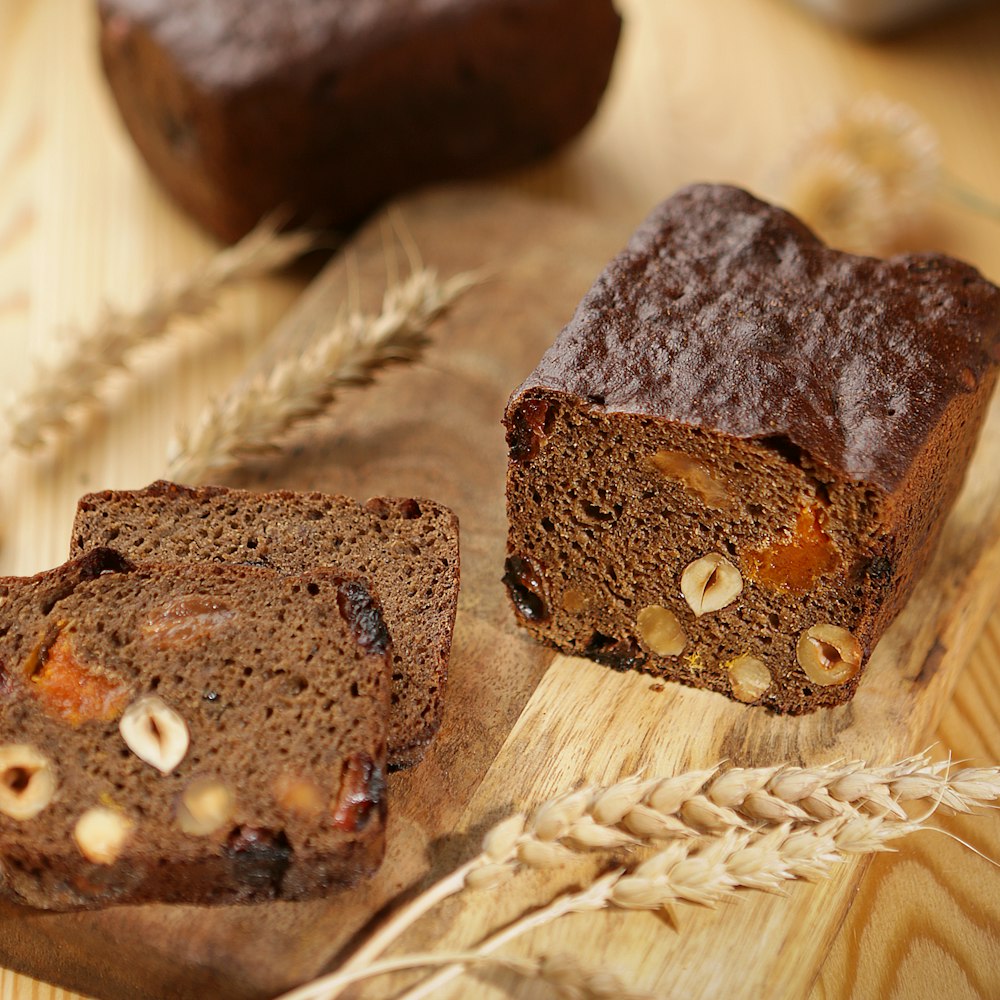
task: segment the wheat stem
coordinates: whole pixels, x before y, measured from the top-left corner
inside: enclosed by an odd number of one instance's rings
[[[654,995],[629,989],[614,976],[606,971],[594,973],[581,968],[573,959],[563,956],[535,959],[496,955],[481,949],[467,952],[424,952],[384,960],[361,969],[347,971],[341,969],[282,995],[276,1000],[328,1000],[353,983],[387,974],[419,968],[430,968],[455,964],[460,973],[471,966],[493,966],[512,971],[523,977],[543,980],[553,987],[558,995],[576,1000],[655,1000]]]
[[[208,474],[229,468],[244,458],[273,451],[279,439],[300,422],[324,413],[343,386],[370,384],[378,370],[389,364],[417,360],[428,342],[428,324],[478,280],[471,274],[461,274],[440,282],[432,271],[422,269],[387,290],[378,315],[353,314],[336,322],[331,330],[300,355],[284,360],[205,409],[190,431],[181,434],[171,447],[168,475],[176,481],[197,482]]]
[[[472,953],[476,955],[489,955],[511,941],[535,928],[543,926],[569,913],[593,911],[604,908],[607,904],[608,889],[623,875],[624,869],[619,869],[603,876],[581,891],[559,896],[543,908],[523,916],[506,927],[482,940]],[[466,971],[462,960],[455,960],[439,972],[405,992],[398,1000],[420,1000],[431,995]]]
[[[457,893],[464,887],[467,874],[482,866],[484,855],[479,855],[435,883],[398,910],[360,947],[341,965],[339,972],[347,974],[366,967],[419,918],[440,902]]]
[[[73,410],[97,399],[97,392],[111,372],[124,368],[129,356],[140,347],[162,338],[179,318],[201,316],[216,304],[220,292],[229,286],[279,269],[316,246],[316,234],[304,231],[277,233],[274,219],[265,219],[239,242],[221,252],[192,272],[174,277],[152,292],[140,308],[130,311],[106,308],[93,329],[80,333],[56,362],[36,364],[34,378],[6,409],[9,446],[27,453],[37,450],[51,434],[68,429]]]

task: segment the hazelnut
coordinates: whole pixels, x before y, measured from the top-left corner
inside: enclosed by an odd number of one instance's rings
[[[800,635],[796,648],[797,661],[811,681],[822,686],[841,684],[853,678],[860,669],[862,650],[856,638],[847,629],[828,623],[822,623],[810,627]]]
[[[720,610],[734,601],[743,590],[743,581],[740,572],[728,559],[716,552],[710,552],[686,566],[681,577],[681,590],[685,599],[697,617],[707,613]]]
[[[653,653],[663,656],[677,656],[682,652],[686,643],[686,637],[675,614],[666,608],[656,605],[650,605],[643,608],[637,616],[637,626],[640,637],[644,643]]]
[[[155,767],[164,774],[168,774],[179,764],[186,754],[189,744],[189,732],[184,719],[158,696],[147,695],[132,703],[124,712],[119,724],[119,730],[126,744],[141,760]]]
[[[16,820],[30,820],[48,806],[54,796],[56,784],[51,764],[47,758],[33,747],[25,744],[0,744],[0,813]]]
[[[177,817],[178,825],[184,833],[196,836],[209,835],[231,820],[236,799],[230,789],[220,781],[208,777],[196,779],[190,783],[183,793],[177,808]]]
[[[748,704],[758,701],[770,686],[772,678],[769,670],[761,659],[748,655],[742,655],[728,664],[728,672],[733,696],[738,700]]]
[[[75,824],[73,836],[82,854],[90,861],[97,864],[111,865],[119,856],[132,828],[132,822],[119,811],[104,807],[93,807],[82,814]]]
[[[324,795],[316,783],[307,778],[282,775],[275,781],[274,788],[275,799],[279,806],[289,812],[304,817],[316,816],[323,811],[325,802]]]

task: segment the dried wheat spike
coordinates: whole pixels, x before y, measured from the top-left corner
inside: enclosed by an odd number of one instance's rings
[[[344,971],[365,967],[438,902],[469,888],[497,885],[521,867],[551,868],[573,859],[573,849],[616,849],[667,840],[665,847],[631,871],[615,902],[646,909],[655,901],[665,909],[682,900],[713,901],[728,888],[774,889],[790,877],[820,877],[844,854],[886,849],[887,841],[920,828],[937,807],[966,812],[1000,800],[1000,768],[952,770],[947,762],[933,763],[923,754],[875,769],[859,761],[813,767],[711,768],[663,778],[642,779],[634,776],[607,787],[589,786],[553,797],[527,815],[517,814],[496,824],[484,837],[483,851],[398,910],[342,967]],[[592,904],[595,891],[593,886],[572,905]],[[925,813],[919,821],[909,821],[904,805]],[[732,849],[721,868],[717,853],[721,843]],[[406,1000],[430,995],[420,987],[406,995]],[[665,894],[663,879],[670,874],[673,895]],[[691,851],[711,836],[706,853]],[[428,981],[439,984],[444,972]]]
[[[169,458],[169,476],[177,481],[197,482],[208,474],[229,468],[246,458],[273,452],[284,435],[301,422],[324,413],[344,386],[369,384],[380,369],[391,363],[415,362],[427,344],[429,324],[477,280],[472,274],[461,274],[440,282],[433,271],[420,269],[386,292],[378,315],[353,314],[338,320],[330,331],[301,354],[282,361],[227,396],[206,407],[189,432],[182,432],[171,447]]]
[[[134,350],[162,338],[178,319],[199,317],[215,306],[223,288],[276,271],[316,246],[317,235],[310,232],[277,232],[274,219],[265,219],[237,244],[222,251],[190,273],[174,277],[153,292],[137,310],[127,311],[106,308],[94,327],[77,335],[57,361],[37,364],[31,383],[6,407],[9,445],[28,454],[40,448],[50,435],[70,430],[72,417],[80,407],[97,401],[99,391],[110,372],[123,370]]]

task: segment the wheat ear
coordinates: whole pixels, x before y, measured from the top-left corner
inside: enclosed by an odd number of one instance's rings
[[[742,889],[777,890],[786,880],[823,878],[848,855],[887,851],[889,841],[923,829],[923,822],[902,820],[895,816],[846,815],[801,829],[789,823],[756,831],[731,829],[721,834],[700,839],[696,848],[692,841],[676,841],[630,870],[618,869],[599,878],[581,891],[563,894],[543,908],[522,917],[479,943],[473,953],[486,956],[513,940],[568,913],[599,910],[607,907],[669,911],[679,902],[712,906]],[[464,972],[464,963],[454,963],[405,993],[397,1000],[422,1000]]]
[[[574,850],[623,848],[668,839],[688,840],[703,834],[750,830],[785,823],[812,825],[841,818],[853,819],[886,814],[905,820],[904,803],[919,808],[943,807],[962,813],[1000,798],[1000,768],[967,769],[951,773],[949,762],[933,763],[922,753],[888,766],[871,768],[858,761],[804,768],[787,765],[763,768],[715,767],[646,781],[634,775],[608,787],[589,786],[554,797],[536,808],[530,817],[519,813],[498,822],[484,837],[481,853],[415,897],[386,921],[342,966],[343,972],[362,968],[382,954],[412,924],[439,903],[464,889],[492,887],[509,878],[519,866],[537,868],[556,867],[573,857]]]
[[[228,469],[244,458],[274,451],[277,441],[298,423],[324,413],[342,387],[371,383],[376,372],[390,363],[411,362],[418,358],[428,342],[427,330],[430,322],[479,279],[470,274],[461,274],[440,282],[433,271],[421,268],[386,292],[378,315],[352,314],[337,321],[331,330],[301,354],[282,361],[204,410],[190,431],[181,433],[171,447],[168,475],[176,481],[197,482],[208,473]]]
[[[73,410],[93,401],[110,372],[122,369],[133,351],[164,336],[177,319],[201,316],[215,305],[222,290],[234,284],[278,270],[316,246],[317,234],[302,231],[281,233],[276,230],[275,219],[266,219],[234,246],[220,252],[195,270],[171,279],[153,291],[139,309],[128,311],[106,308],[94,327],[79,334],[57,361],[37,364],[32,382],[7,407],[8,439],[11,447],[29,453],[40,447],[49,435],[68,429]]]
[[[480,951],[439,953],[417,953],[375,963],[363,969],[346,972],[342,970],[323,977],[280,996],[275,1000],[324,1000],[356,982],[400,971],[456,964],[463,970],[477,966],[492,966],[512,971],[523,977],[543,981],[553,989],[557,996],[572,1000],[658,1000],[659,995],[630,988],[611,972],[586,970],[571,956],[548,956],[537,959],[502,956]]]

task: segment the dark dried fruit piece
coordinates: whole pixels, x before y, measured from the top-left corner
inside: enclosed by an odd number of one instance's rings
[[[505,571],[502,581],[507,588],[517,614],[529,621],[538,622],[546,620],[549,614],[545,590],[545,578],[530,559],[522,556],[509,556],[505,562]]]
[[[526,462],[536,457],[549,434],[555,417],[555,407],[543,400],[531,399],[523,403],[514,413],[506,435],[510,458],[515,461]]]
[[[351,581],[340,584],[337,597],[339,610],[343,618],[351,628],[357,643],[370,655],[384,655],[388,649],[391,641],[379,607],[366,587],[358,581]]]
[[[361,831],[367,824],[375,810],[384,813],[385,807],[384,801],[385,781],[381,770],[368,754],[353,754],[344,764],[340,787],[333,809],[332,825],[336,828],[349,832]]]
[[[279,896],[283,878],[292,860],[293,850],[284,832],[244,825],[234,828],[226,839],[225,852],[232,862],[234,879],[243,884],[255,894],[269,886],[274,897]]]
[[[617,639],[595,631],[592,635],[583,653],[584,656],[612,669],[621,672],[641,667],[646,662],[647,656],[632,639]]]
[[[891,581],[893,573],[893,569],[891,561],[884,555],[879,555],[872,558],[866,569],[866,574],[873,582],[886,587]]]

